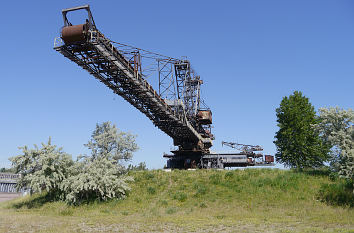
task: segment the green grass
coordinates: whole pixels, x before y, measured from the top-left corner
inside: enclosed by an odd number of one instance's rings
[[[332,184],[323,184],[320,189],[318,194],[318,198],[322,201],[326,203],[331,205],[346,206],[354,207],[354,205],[353,180],[349,181],[350,180],[338,180],[338,181]]]
[[[165,231],[188,232],[198,231],[215,232],[295,232],[353,232],[354,226],[354,210],[346,206],[331,206],[316,199],[322,186],[334,184],[326,174],[315,172],[301,172],[271,169],[245,169],[232,171],[200,170],[192,171],[176,170],[169,172],[159,170],[153,171],[137,171],[132,173],[135,179],[131,191],[126,199],[106,202],[97,202],[76,207],[68,206],[62,202],[48,202],[43,195],[28,197],[6,203],[0,203],[0,231],[6,232],[11,231],[60,232],[107,231],[136,232]],[[9,230],[9,224],[14,227]]]

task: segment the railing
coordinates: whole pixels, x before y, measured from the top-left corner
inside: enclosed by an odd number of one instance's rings
[[[17,190],[16,187],[17,181],[20,177],[20,175],[19,174],[7,173],[0,173],[0,193],[14,193],[23,192],[24,190],[25,189],[19,190]]]
[[[16,193],[18,192],[16,188],[16,183],[4,183],[0,181],[0,193]],[[21,192],[21,191],[22,190],[18,191]]]

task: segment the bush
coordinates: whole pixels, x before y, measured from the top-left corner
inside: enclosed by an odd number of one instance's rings
[[[318,194],[318,199],[328,204],[338,206],[345,206],[354,207],[354,198],[353,181],[351,180],[339,179],[336,183],[330,184],[324,184],[322,185]]]
[[[61,187],[65,195],[65,201],[71,204],[79,204],[83,202],[108,200],[114,198],[124,198],[130,189],[128,183],[134,179],[127,175],[127,169],[121,163],[121,161],[127,161],[132,158],[132,154],[138,148],[135,142],[135,136],[128,133],[120,132],[116,127],[109,122],[105,122],[97,125],[92,134],[91,139],[86,145],[91,151],[91,155],[80,158],[72,167],[71,172],[71,176],[62,183]]]
[[[167,209],[166,208],[166,213],[169,214],[173,214],[177,212],[177,209],[175,207],[171,207]]]
[[[354,111],[351,109],[345,110],[338,107],[335,108],[331,107],[327,109],[325,108],[319,108],[320,116],[319,115],[320,122],[314,126],[319,132],[324,142],[329,144],[331,148],[331,160],[330,164],[333,171],[338,172],[341,177],[349,179],[354,179],[354,129],[353,125],[354,121]]]
[[[132,159],[132,154],[137,148],[135,141],[135,136],[127,133],[121,132],[113,125],[113,127],[108,121],[101,124],[97,124],[96,128],[93,132],[91,140],[86,145],[91,151],[91,156],[81,156],[75,163],[71,158],[71,156],[63,152],[61,148],[57,149],[56,145],[51,145],[50,138],[47,144],[42,144],[42,148],[38,148],[35,144],[35,149],[28,149],[27,146],[20,148],[24,153],[10,159],[16,172],[22,175],[18,182],[18,189],[26,188],[30,188],[32,193],[40,193],[46,191],[46,198],[53,200],[63,200],[70,204],[79,204],[83,202],[96,201],[100,201],[115,198],[124,198],[130,189],[128,183],[134,179],[127,175],[127,169],[120,163]],[[144,164],[140,164],[139,168],[144,168]]]
[[[147,186],[147,192],[152,195],[155,194],[156,194],[156,189],[153,187],[149,186],[148,188]]]
[[[203,202],[201,203],[200,203],[199,207],[202,208],[207,208],[207,205]]]
[[[173,199],[177,200],[181,202],[182,202],[186,201],[187,197],[187,195],[183,192],[178,191],[173,195]]]
[[[229,171],[225,173],[224,177],[226,180],[230,180],[234,177],[234,173],[231,171]]]
[[[124,198],[130,189],[129,182],[133,181],[133,178],[124,174],[124,170],[118,168],[114,162],[105,158],[98,158],[93,161],[88,159],[76,163],[72,168],[71,176],[63,181],[61,188],[65,194],[65,199],[67,203],[76,205],[85,202],[95,201],[96,200],[101,201],[116,198]]]
[[[54,198],[58,198],[61,194],[60,185],[69,175],[69,170],[73,163],[71,156],[62,151],[62,148],[57,148],[57,146],[51,144],[51,139],[50,137],[47,144],[42,143],[42,148],[39,148],[36,144],[34,149],[30,149],[26,146],[19,148],[22,149],[22,154],[11,158],[10,159],[13,165],[14,172],[21,174],[21,176],[17,183],[17,190],[27,188],[31,189],[31,193],[40,193],[45,190],[48,194]]]
[[[196,192],[194,196],[196,197],[200,197],[206,194],[207,192],[207,186],[206,188],[205,184],[201,183],[197,183],[194,186],[194,190],[195,188]]]

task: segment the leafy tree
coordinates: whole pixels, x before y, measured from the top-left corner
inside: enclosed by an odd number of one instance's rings
[[[104,122],[101,124],[97,124],[95,129],[92,134],[91,139],[85,146],[91,150],[91,158],[95,159],[99,157],[105,157],[110,160],[114,160],[118,162],[123,160],[126,161],[130,160],[132,157],[132,153],[139,148],[135,142],[135,136],[129,133],[122,132],[117,129],[115,125],[113,125],[109,122]]]
[[[339,172],[340,176],[350,179],[354,179],[354,128],[353,124],[354,120],[354,112],[352,109],[344,110],[337,107],[335,108],[332,107],[328,108],[319,108],[319,116],[320,122],[316,126],[320,133],[323,139],[326,143],[330,144],[331,148],[331,165],[334,170]]]
[[[66,202],[74,204],[79,204],[84,201],[101,200],[105,200],[113,198],[124,198],[126,194],[130,189],[128,183],[134,179],[127,174],[127,169],[122,165],[122,161],[126,161],[132,158],[132,153],[138,149],[134,136],[128,133],[120,132],[116,127],[109,122],[96,125],[96,129],[92,132],[91,140],[86,145],[91,151],[91,155],[79,157],[79,159],[71,169],[71,176],[63,182],[62,188],[66,194]]]
[[[51,140],[50,137],[47,144],[42,143],[42,147],[40,148],[36,145],[34,145],[34,149],[30,149],[26,146],[18,148],[21,149],[23,154],[9,158],[13,165],[15,172],[21,174],[17,184],[17,189],[28,188],[33,192],[38,192],[47,191],[49,195],[56,196],[60,194],[60,183],[69,176],[69,170],[73,163],[71,156],[62,151],[62,148],[57,148],[57,146],[51,144]]]
[[[302,169],[308,167],[317,167],[322,166],[324,162],[328,159],[328,147],[321,139],[313,127],[318,122],[314,108],[309,101],[309,99],[304,96],[299,91],[295,91],[292,95],[283,98],[280,105],[276,110],[276,113],[279,130],[276,134],[274,142],[277,148],[276,159],[278,161],[286,166]]]

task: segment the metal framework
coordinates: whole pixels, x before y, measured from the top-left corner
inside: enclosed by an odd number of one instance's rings
[[[6,173],[0,173],[0,193],[13,193],[22,192],[25,190],[23,189],[18,191],[16,188],[17,180],[19,177],[19,175],[18,174]]]
[[[201,104],[200,93],[200,86],[202,82],[191,68],[189,61],[177,59],[155,53],[113,41],[105,37],[96,27],[89,6],[71,8],[62,10],[64,25],[61,36],[55,39],[54,49],[87,71],[97,79],[108,87],[115,93],[121,96],[127,101],[150,119],[154,125],[173,138],[174,144],[180,148],[175,154],[180,155],[186,152],[194,152],[199,155],[207,153],[212,145],[212,137],[205,131],[205,127],[197,120],[197,113]],[[67,12],[84,9],[89,13],[84,25],[72,25],[67,17]],[[148,79],[158,74],[158,92],[149,84]]]
[[[175,70],[177,85],[177,92],[179,100],[183,98],[185,111],[187,116],[190,121],[194,121],[200,106],[200,85],[202,84],[202,80],[200,80],[200,77],[195,75],[195,72],[191,69],[189,61],[181,61],[175,64]]]
[[[232,142],[228,142],[222,141],[222,146],[225,145],[238,150],[242,151],[243,153],[250,154],[254,152],[255,151],[263,151],[263,148],[261,146],[257,145],[249,145],[237,143]]]
[[[242,155],[247,159],[246,164],[248,166],[270,166],[274,165],[274,156],[270,155],[264,155],[261,153],[254,153],[256,152],[263,151],[262,147],[258,145],[251,145],[243,144],[232,142],[228,142],[222,141],[222,146],[225,145],[242,152],[235,154],[230,154],[230,156],[237,155]],[[225,163],[233,164],[233,162],[227,162]],[[227,160],[227,157],[223,157],[225,159]]]

